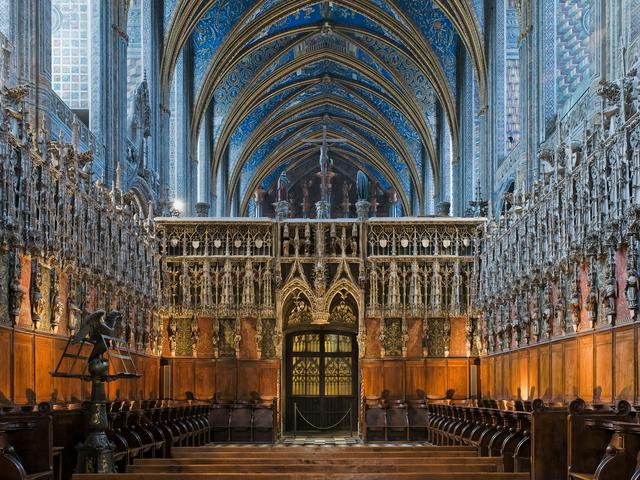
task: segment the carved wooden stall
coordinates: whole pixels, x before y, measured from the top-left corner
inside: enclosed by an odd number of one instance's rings
[[[638,402],[640,390],[637,368],[631,368],[638,363],[638,261],[640,226],[640,111],[638,103],[638,77],[635,69],[616,82],[602,81],[593,103],[600,108],[590,120],[585,121],[580,107],[570,112],[539,151],[545,172],[526,196],[508,199],[512,206],[501,218],[488,222],[480,259],[480,285],[478,304],[483,313],[480,328],[483,389],[485,394],[493,398],[542,398],[548,401],[569,402],[579,396],[591,402],[609,404],[621,399]]]

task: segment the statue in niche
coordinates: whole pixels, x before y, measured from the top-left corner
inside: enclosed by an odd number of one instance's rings
[[[588,315],[591,329],[595,327],[597,319],[597,306],[598,302],[597,299],[597,295],[593,287],[588,295],[586,307]]]
[[[192,353],[195,358],[197,355],[197,349],[200,336],[200,329],[196,318],[192,319],[191,332],[191,341]]]
[[[312,208],[312,203],[310,197],[310,188],[312,185],[312,180],[303,182],[302,187],[302,200],[301,204],[303,217],[305,218],[309,218]]]
[[[625,295],[628,305],[630,311],[630,315],[632,319],[636,317],[638,306],[638,278],[637,273],[631,265],[628,271],[626,286],[625,291]]]
[[[176,319],[172,317],[169,321],[167,329],[169,344],[169,348],[171,356],[175,356],[177,343],[177,324]]]
[[[580,295],[577,285],[572,294],[570,306],[572,323],[573,323],[574,332],[577,332],[579,327],[581,306]]]
[[[559,292],[558,299],[555,306],[556,322],[560,328],[562,334],[566,334],[566,322],[565,318],[566,314],[566,307],[565,300],[563,296],[563,292]]]
[[[616,313],[616,302],[617,294],[616,281],[614,277],[610,277],[607,281],[607,285],[603,288],[602,293],[602,301],[604,305],[605,309],[605,313],[608,323],[611,324],[612,323]]]
[[[288,197],[289,183],[288,178],[286,172],[282,172],[278,180],[277,185],[277,193],[276,197],[278,202],[288,202]]]

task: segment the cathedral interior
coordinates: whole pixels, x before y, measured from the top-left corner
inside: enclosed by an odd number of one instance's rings
[[[415,480],[640,480],[639,256],[640,233],[640,0],[0,0],[0,478],[8,480],[308,479]]]

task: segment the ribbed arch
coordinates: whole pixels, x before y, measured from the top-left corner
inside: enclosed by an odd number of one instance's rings
[[[270,86],[291,73],[319,60],[332,60],[340,63],[343,59],[339,54],[329,50],[322,50],[298,57],[295,61],[286,64],[258,85],[251,85],[238,99],[228,114],[220,133],[220,138],[216,146],[213,157],[213,171],[216,170],[228,143],[230,137],[245,116],[259,104],[260,98],[269,91]],[[404,106],[407,118],[415,125],[417,130],[425,141],[425,147],[432,150],[429,152],[433,171],[438,173],[439,167],[429,128],[416,100],[364,63],[351,58],[349,67],[354,70],[374,80],[376,84],[381,85],[388,93],[394,106]],[[408,167],[415,185],[420,185],[419,179],[420,177],[414,162],[409,162]]]
[[[265,122],[260,130],[256,130],[251,139],[247,144],[234,168],[230,182],[231,187],[236,189],[245,163],[260,146],[272,138],[297,125],[305,125],[315,122],[320,123],[327,118],[323,116],[318,116],[300,119],[293,122],[284,122],[284,115],[279,122],[274,118],[274,123]],[[411,161],[411,155],[400,137],[398,137],[394,129],[377,122],[379,121],[386,122],[385,120],[371,116],[369,112],[359,111],[360,115],[372,125],[371,127],[361,123],[356,123],[352,119],[332,116],[330,120],[335,120],[356,132],[363,130],[382,139],[397,152],[406,165]],[[292,116],[296,114],[323,104],[327,101],[323,99],[322,101],[312,100],[299,105],[290,112]],[[345,108],[350,106],[338,99],[331,99],[334,105]],[[414,187],[418,186],[414,182]]]
[[[272,142],[259,153],[263,160],[251,175],[251,186],[262,180],[283,158],[278,151],[294,151],[298,124],[302,128],[318,117],[300,117],[304,109],[319,108],[325,105],[351,112],[363,122],[333,113],[333,119],[350,131],[393,184],[406,186],[398,189],[405,211],[411,211],[407,196],[425,206],[426,175],[434,179],[434,196],[440,195],[443,168],[459,159],[459,116],[463,114],[457,109],[455,68],[451,68],[451,49],[441,47],[447,45],[466,49],[475,71],[481,107],[486,104],[486,61],[480,25],[471,1],[428,0],[423,10],[417,0],[389,0],[382,4],[364,0],[333,0],[343,16],[322,14],[323,21],[318,21],[318,0],[290,0],[264,3],[242,0],[226,9],[215,22],[199,24],[203,18],[212,19],[213,10],[220,7],[216,0],[177,0],[166,31],[161,66],[161,105],[166,107],[172,72],[179,54],[188,41],[205,40],[198,56],[197,80],[190,111],[190,120],[185,128],[191,135],[184,139],[189,158],[197,158],[201,122],[213,111],[214,138],[206,160],[211,162],[211,177],[215,178],[221,165],[229,188],[223,195],[227,204],[240,186],[245,164],[250,160],[253,169],[259,162],[251,157],[266,141]],[[306,78],[283,85],[299,70],[322,61],[330,61],[339,75],[328,72],[332,80],[349,94],[340,93],[344,98],[322,95],[291,108],[290,102],[318,83],[322,78]],[[349,48],[338,48],[339,43],[317,50],[317,37],[328,32],[345,43]],[[425,25],[431,25],[430,20],[438,19],[445,25],[447,41],[442,43]],[[443,121],[451,138],[451,150],[442,155],[442,138],[437,138]],[[313,4],[315,9],[310,21],[292,16]],[[398,118],[406,120],[412,140],[404,139],[398,124]],[[219,95],[229,91],[229,101],[216,102],[215,112],[210,104],[221,86]],[[248,116],[269,101],[269,115],[257,114],[251,121]],[[238,83],[226,83],[228,74],[245,73]],[[285,52],[296,52],[285,58],[274,53],[274,44]],[[276,135],[287,134],[270,152]],[[246,197],[253,192],[247,187],[240,192]],[[397,167],[396,157],[407,166]],[[232,145],[232,160],[229,164],[228,152]],[[431,112],[437,103],[438,118]],[[357,99],[358,104],[347,102],[347,98]],[[354,72],[354,79],[346,78],[348,72]],[[228,16],[229,23],[219,22]],[[224,32],[216,36],[208,32]]]
[[[278,164],[295,157],[295,152],[300,150],[300,143],[291,140],[297,136],[293,135],[283,141],[270,152],[254,173],[246,188],[241,200],[240,211],[246,211],[252,193],[260,184],[261,180]],[[349,140],[352,147],[366,154],[367,160],[379,170],[390,182],[398,192],[404,211],[411,211],[411,204],[396,171],[390,167],[385,158],[363,137],[347,128],[353,136]],[[308,138],[320,138],[322,134],[322,121],[316,124],[318,131],[316,135],[312,135]],[[345,133],[328,127],[327,133],[338,137]],[[353,153],[338,147],[334,150],[348,156]],[[307,130],[302,127],[297,134]],[[229,201],[227,208],[231,207]]]

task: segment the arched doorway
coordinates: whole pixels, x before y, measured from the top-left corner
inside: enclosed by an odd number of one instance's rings
[[[299,432],[340,432],[357,431],[358,423],[359,390],[358,345],[357,339],[358,325],[358,307],[354,296],[343,288],[334,290],[324,298],[332,300],[320,307],[310,291],[295,287],[286,298],[283,312],[284,342],[283,349],[284,431],[288,433]]]
[[[294,430],[308,432],[351,431],[357,429],[358,407],[358,350],[355,333],[326,329],[309,329],[288,334],[286,338],[285,371],[286,385],[285,430],[292,433]]]

